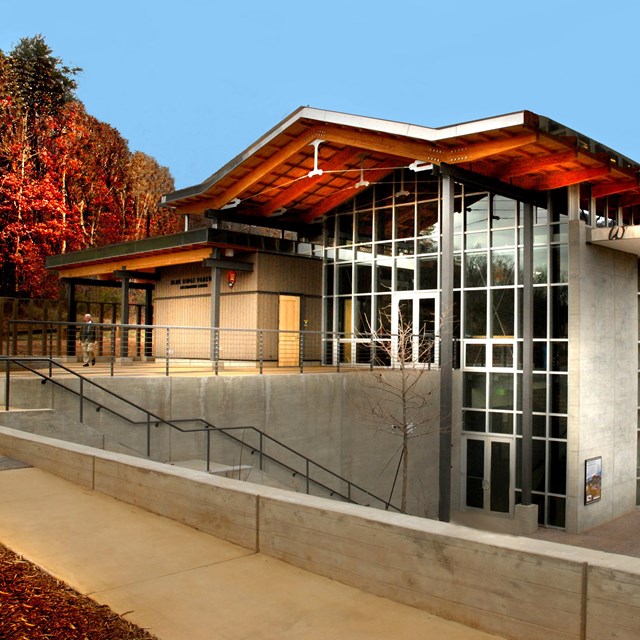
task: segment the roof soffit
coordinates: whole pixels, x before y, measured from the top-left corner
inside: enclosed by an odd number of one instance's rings
[[[301,108],[274,128],[243,153],[198,187],[169,194],[164,200],[165,204],[185,213],[202,213],[207,209],[221,209],[236,203],[239,220],[243,213],[260,216],[287,215],[297,219],[314,219],[354,195],[353,188],[365,172],[367,181],[373,183],[398,168],[407,167],[414,162],[458,165],[473,172],[529,190],[547,190],[590,181],[598,194],[640,194],[636,165],[627,161],[623,167],[615,154],[592,153],[589,148],[605,149],[600,145],[585,145],[583,135],[579,138],[566,129],[552,133],[540,129],[539,122],[545,119],[527,111],[436,129],[307,108]]]

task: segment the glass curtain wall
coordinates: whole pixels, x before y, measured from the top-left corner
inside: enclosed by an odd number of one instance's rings
[[[456,183],[454,214],[454,310],[439,310],[454,315],[463,378],[462,425],[467,460],[462,462],[467,478],[463,503],[465,507],[509,514],[520,499],[522,411],[522,289],[523,283],[522,204],[505,196]],[[441,194],[440,179],[429,172],[418,172],[399,171],[363,191],[327,216],[325,224],[325,252],[324,331],[335,334],[326,344],[324,362],[371,363],[372,341],[357,339],[374,331],[392,332],[393,313],[402,312],[404,299],[439,295],[439,249]],[[541,525],[564,527],[566,495],[568,340],[568,226],[566,189],[551,193],[547,207],[534,207],[534,270],[533,497],[538,506]],[[484,496],[485,478],[493,472],[502,484],[509,482],[510,494],[506,498],[494,487]]]
[[[476,480],[478,465],[485,464],[485,486],[495,463],[490,457],[491,445],[501,442],[515,446],[515,503],[520,502],[522,434],[522,285],[523,281],[522,204],[500,195],[463,189],[459,208],[463,211],[462,224],[457,236],[456,282],[461,295],[463,392],[463,437],[472,442],[471,454],[467,445],[467,467],[473,469]],[[567,444],[568,314],[568,237],[566,193],[561,190],[551,197],[548,208],[534,207],[534,307],[533,444],[533,500],[538,506],[541,525],[565,527]],[[482,489],[467,478],[465,506],[508,514],[514,505],[493,504],[494,488],[485,496]],[[480,462],[473,448],[480,450],[484,458]],[[481,448],[477,443],[478,439],[485,440]]]
[[[360,192],[351,200],[329,215],[325,223],[325,262],[324,331],[335,334],[333,340],[326,342],[325,363],[335,364],[336,359],[353,364],[369,364],[373,358],[378,363],[388,361],[388,353],[384,350],[372,353],[373,344],[366,337],[373,332],[391,334],[393,322],[393,295],[406,293],[408,298],[414,292],[438,292],[440,181],[428,172],[418,173],[407,170],[399,170],[387,178]]]

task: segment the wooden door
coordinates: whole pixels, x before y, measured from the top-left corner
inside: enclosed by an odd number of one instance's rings
[[[299,350],[300,308],[300,296],[279,295],[279,304],[278,365],[283,367],[290,366],[298,366],[300,354]]]

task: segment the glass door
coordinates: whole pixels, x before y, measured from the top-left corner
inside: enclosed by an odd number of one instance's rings
[[[464,454],[463,484],[464,498],[463,503],[465,507],[479,509],[493,513],[512,514],[514,506],[514,493],[513,489],[514,469],[513,440],[505,438],[487,437],[488,438],[464,436]]]
[[[406,364],[430,363],[437,364],[436,337],[439,327],[438,300],[437,294],[411,293],[403,293],[394,294],[392,305],[392,321],[391,325],[393,358],[396,363],[400,361]]]

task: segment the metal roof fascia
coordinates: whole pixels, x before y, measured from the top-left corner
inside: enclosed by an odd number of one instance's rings
[[[306,111],[309,107],[300,107],[275,126],[250,146],[231,160],[200,184],[178,190],[162,196],[160,204],[163,206],[171,206],[171,202],[182,199],[203,194],[213,185],[263,146],[287,129],[293,123],[301,118],[300,113]]]
[[[115,258],[131,256],[136,254],[180,247],[188,245],[206,243],[210,241],[209,228],[199,228],[167,236],[160,236],[89,249],[47,257],[45,265],[47,269],[54,269],[83,263],[109,260]]]

